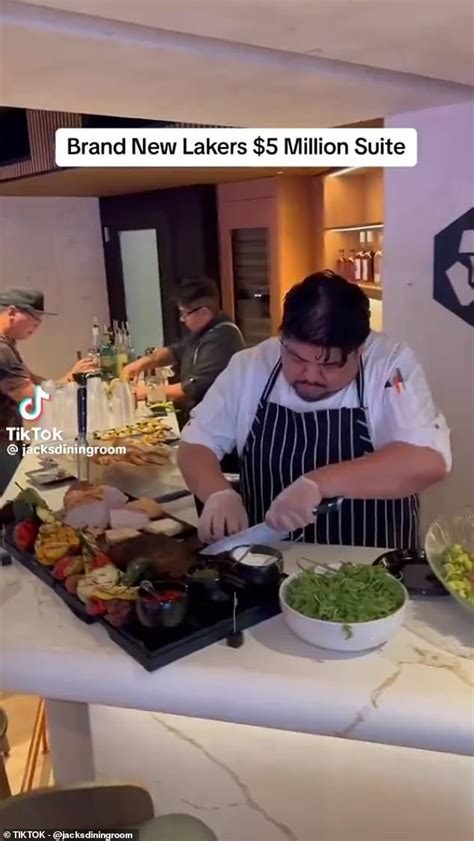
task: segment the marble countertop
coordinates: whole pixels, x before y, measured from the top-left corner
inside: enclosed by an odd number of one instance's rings
[[[103,628],[83,625],[51,590],[15,562],[11,567],[0,568],[0,688],[52,698],[181,715],[469,755],[474,749],[472,721],[474,672],[473,663],[473,628],[469,614],[450,598],[411,601],[404,628],[381,649],[360,655],[337,654],[314,648],[293,635],[280,615],[245,632],[245,644],[237,651],[220,642],[150,674],[111,641]],[[286,571],[292,571],[301,557],[331,561],[372,562],[379,551],[358,548],[294,545],[284,547]],[[186,499],[170,505],[169,509],[190,520],[196,515]]]

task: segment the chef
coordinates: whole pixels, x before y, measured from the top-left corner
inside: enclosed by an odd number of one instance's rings
[[[191,491],[205,503],[199,525],[200,538],[208,543],[263,521],[281,533],[290,533],[290,539],[316,543],[408,548],[418,544],[419,493],[443,479],[451,467],[450,435],[444,418],[436,409],[422,369],[410,349],[370,330],[369,300],[358,286],[327,270],[310,276],[290,290],[285,299],[280,335],[236,355],[214,384],[184,429],[178,461]],[[220,470],[219,460],[236,445],[241,460],[241,494],[230,488]],[[315,516],[314,511],[323,498],[344,497],[340,512]]]
[[[44,317],[52,314],[45,311],[43,294],[40,290],[24,289],[10,289],[0,293],[0,496],[6,488],[20,461],[19,453],[15,455],[7,451],[9,441],[7,427],[21,427],[22,423],[18,405],[24,398],[33,398],[36,386],[43,382],[45,378],[31,372],[24,363],[18,349],[18,343],[31,337],[39,327]],[[75,372],[89,371],[93,366],[92,360],[86,359],[78,361],[63,378],[63,382],[70,380]]]

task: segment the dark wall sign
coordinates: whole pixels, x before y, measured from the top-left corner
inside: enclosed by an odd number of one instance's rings
[[[471,326],[474,326],[474,208],[471,208],[436,235],[434,239],[434,272],[433,295],[435,300]]]

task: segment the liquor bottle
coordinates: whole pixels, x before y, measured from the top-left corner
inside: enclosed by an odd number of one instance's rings
[[[124,334],[117,325],[116,339],[115,346],[116,344],[117,360],[117,376],[120,377],[123,369],[128,363],[128,348],[126,342],[125,334]]]
[[[125,335],[126,339],[125,341],[127,349],[128,358],[128,362],[135,361],[136,356],[130,331],[128,320],[125,324]]]
[[[100,348],[100,329],[97,317],[94,317],[93,321],[92,332],[92,348],[97,352]]]
[[[362,279],[362,264],[365,251],[361,248],[355,255],[354,264],[354,276],[355,282],[361,283]]]
[[[117,375],[117,362],[116,351],[112,341],[111,331],[105,325],[100,346],[100,364],[102,375],[104,379],[114,379]]]
[[[361,263],[362,267],[362,282],[369,283],[373,281],[373,252],[367,250],[362,253]]]
[[[383,243],[383,236],[384,235],[380,234],[379,239],[379,243],[378,250],[375,252],[374,257],[373,267],[374,271],[374,282],[380,284],[382,276],[383,251],[382,247]]]
[[[338,274],[343,277],[346,277],[346,261],[344,251],[344,249],[340,249],[338,253],[338,257],[336,263],[336,269]]]
[[[355,249],[351,249],[349,256],[347,260],[347,272],[346,276],[349,281],[355,282],[356,278],[356,267],[355,263],[356,259]]]

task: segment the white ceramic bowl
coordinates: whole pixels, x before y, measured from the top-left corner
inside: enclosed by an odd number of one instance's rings
[[[281,608],[284,619],[292,631],[299,637],[309,643],[320,648],[343,652],[355,652],[368,650],[378,647],[386,642],[396,633],[403,623],[408,599],[408,594],[404,586],[398,581],[405,594],[405,601],[397,611],[389,616],[380,619],[363,622],[351,623],[352,636],[347,638],[346,630],[343,624],[334,622],[310,618],[296,611],[287,604],[286,599],[287,590],[291,583],[301,573],[295,573],[287,578],[281,585],[279,595]]]
[[[474,553],[474,506],[469,506],[454,515],[441,517],[435,520],[430,526],[427,533],[425,543],[425,553],[432,570],[453,597],[467,610],[474,614],[474,608],[454,590],[450,586],[446,581],[442,562],[445,552],[455,544],[460,544],[470,553]]]

